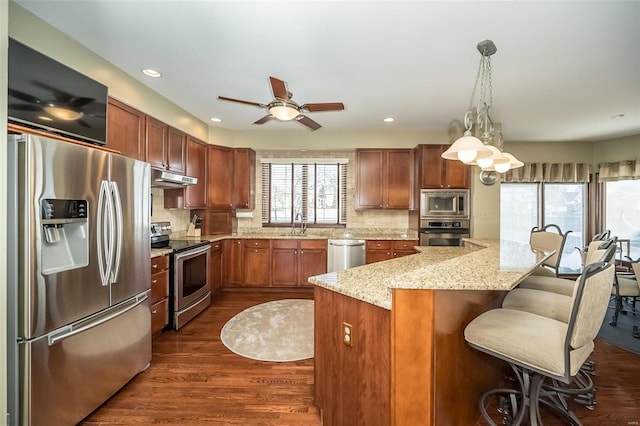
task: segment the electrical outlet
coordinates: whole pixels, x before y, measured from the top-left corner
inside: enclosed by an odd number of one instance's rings
[[[343,343],[348,346],[350,347],[354,347],[355,337],[354,331],[352,325],[345,322],[343,322],[342,325],[342,329]]]

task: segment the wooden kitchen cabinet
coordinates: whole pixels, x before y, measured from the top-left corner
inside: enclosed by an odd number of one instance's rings
[[[271,256],[270,249],[270,240],[266,239],[249,239],[244,241],[244,260],[244,276],[243,285],[248,286],[269,286],[270,282],[270,268],[271,264],[270,260]]]
[[[449,148],[449,145],[419,145],[417,148],[417,154],[420,158],[419,163],[418,181],[421,189],[467,189],[470,185],[470,177],[471,167],[459,161],[445,160],[440,155]]]
[[[356,152],[356,209],[414,209],[413,172],[414,168],[413,149],[359,149]]]
[[[234,207],[240,209],[246,209],[253,210],[255,205],[255,167],[256,154],[254,150],[247,148],[234,148],[234,163],[233,185],[232,194]]]
[[[150,296],[151,312],[151,320],[152,334],[157,334],[168,324],[169,320],[168,298],[169,290],[169,255],[165,255],[151,258],[151,292]]]
[[[327,244],[326,240],[316,239],[312,240],[302,239],[289,239],[287,240],[273,240],[272,245],[271,268],[271,285],[275,287],[282,286],[309,286],[308,277],[326,273],[327,263]]]
[[[185,207],[190,208],[207,208],[207,144],[188,135],[186,145],[186,162],[185,173],[189,176],[196,177],[199,182],[195,185],[189,185],[184,188]]]
[[[167,159],[167,170],[181,174],[185,174],[186,140],[187,136],[184,132],[169,126],[166,151]]]
[[[232,193],[233,189],[234,169],[234,156],[233,149],[220,146],[211,145],[207,146],[208,166],[207,191],[207,202],[209,207],[220,208],[233,208],[233,203]]]
[[[211,243],[211,248],[209,270],[209,277],[208,277],[211,288],[212,293],[215,293],[221,290],[222,285],[223,281],[223,246],[222,241],[215,241]]]
[[[229,239],[224,241],[223,248],[224,251],[223,256],[224,260],[223,277],[223,286],[240,286],[243,282],[244,263],[243,252],[243,239]]]
[[[148,116],[146,118],[146,142],[147,162],[149,162],[152,167],[163,169],[167,169],[167,152],[166,152],[168,136],[168,125],[152,117]]]
[[[366,259],[366,264],[368,264],[391,259],[408,255],[415,253],[415,246],[419,245],[418,240],[366,240],[366,251],[365,255]]]
[[[106,147],[118,151],[124,156],[143,161],[146,161],[145,138],[145,114],[113,98],[108,97],[107,124],[107,134]]]

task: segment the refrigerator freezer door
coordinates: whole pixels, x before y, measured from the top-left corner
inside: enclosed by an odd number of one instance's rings
[[[149,164],[117,155],[111,154],[110,184],[111,192],[114,202],[115,216],[115,255],[111,273],[111,304],[116,304],[150,288],[150,223],[150,169]]]
[[[17,211],[14,222],[8,225],[9,240],[16,242],[18,254],[15,261],[17,294],[18,310],[18,338],[31,339],[88,316],[109,306],[109,287],[101,285],[100,272],[98,267],[96,238],[97,208],[101,182],[108,179],[109,167],[109,154],[104,151],[30,135],[9,136],[9,154],[18,164],[9,179],[9,199],[15,200]],[[84,200],[87,218],[82,226],[76,223],[60,224],[46,224],[43,217],[55,210],[57,200]],[[69,262],[70,254],[79,249],[84,249],[88,255],[82,266]],[[47,242],[47,227],[57,226],[60,241]],[[49,203],[45,200],[56,200]]]
[[[147,368],[151,359],[151,330],[148,292],[138,296],[88,319],[19,345],[20,356],[23,364],[21,371],[22,390],[21,401],[22,423],[33,425],[74,425],[85,417],[117,391],[138,373]]]

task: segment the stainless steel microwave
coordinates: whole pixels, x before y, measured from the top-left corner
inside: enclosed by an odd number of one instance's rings
[[[421,218],[452,218],[469,219],[469,190],[449,190],[427,189],[421,189],[420,208]]]

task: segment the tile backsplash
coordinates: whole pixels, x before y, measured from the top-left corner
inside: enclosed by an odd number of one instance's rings
[[[171,222],[172,230],[175,233],[186,232],[190,219],[190,210],[184,209],[164,209],[164,190],[160,188],[152,188],[152,192],[153,200],[151,222],[167,221]]]

